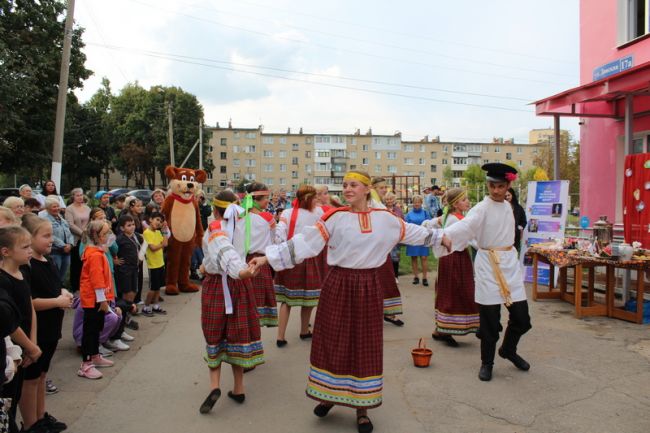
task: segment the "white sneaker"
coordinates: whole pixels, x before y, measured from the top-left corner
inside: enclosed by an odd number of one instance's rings
[[[105,347],[105,345],[100,345],[99,348],[99,353],[104,357],[112,357],[114,352]]]
[[[114,340],[109,340],[103,345],[105,346],[109,349],[113,351],[126,351],[130,349],[131,348],[120,339],[116,339]]]
[[[130,342],[135,340],[135,337],[134,337],[130,335],[125,332],[123,332],[120,337],[121,340],[124,341]]]

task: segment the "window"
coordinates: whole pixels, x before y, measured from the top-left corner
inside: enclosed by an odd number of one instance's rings
[[[280,172],[286,172],[287,170],[287,164],[280,164]]]
[[[227,166],[220,166],[220,173],[227,173]],[[207,173],[212,173],[210,172],[209,172]]]
[[[443,165],[447,165],[448,164],[448,160],[447,159],[443,159],[442,162]]]
[[[279,140],[280,144],[286,144],[287,141],[286,137],[280,137]]]
[[[262,141],[264,145],[265,144],[274,144],[274,137],[270,136],[265,136]]]
[[[619,24],[618,29],[618,44],[621,45],[633,40],[646,34],[650,33],[649,13],[646,0],[618,0],[618,7]],[[594,80],[598,79],[594,73]]]
[[[237,140],[240,138],[240,133],[239,131],[235,131],[234,134],[234,139]]]
[[[387,159],[391,160],[395,160],[396,158],[396,152],[387,152]]]
[[[430,165],[430,171],[433,172],[437,172],[437,166],[435,165]]]
[[[375,159],[380,160],[381,158],[381,152],[377,151],[375,153]]]
[[[246,162],[246,167],[255,167],[256,165],[256,160],[254,159],[247,159]]]
[[[311,164],[307,164],[305,167],[305,171],[309,174],[311,174],[312,170],[312,166]]]
[[[434,185],[437,183],[437,178],[431,178],[431,184]]]
[[[500,153],[500,147],[498,146],[494,146],[494,152],[496,153]]]
[[[246,173],[245,175],[245,179],[250,180],[254,180],[256,179],[256,175],[253,173]]]
[[[388,165],[387,170],[390,173],[397,173],[397,167],[393,165]]]
[[[518,160],[518,166],[521,167],[523,166],[523,162],[522,160]]]
[[[368,151],[368,146],[369,145],[366,144],[362,145],[362,151]]]
[[[421,165],[424,165],[425,163],[425,162],[424,158],[419,158],[418,162],[420,166]]]
[[[425,146],[424,144],[420,144],[420,149],[419,147],[420,152],[425,152]]]
[[[520,146],[518,146],[517,149],[517,154],[522,154],[523,152],[523,148]]]
[[[380,173],[382,172],[382,168],[381,165],[377,164],[376,166],[375,164],[375,170],[374,168],[375,173]]]
[[[219,181],[219,187],[225,188],[227,184],[227,181],[224,179],[223,179]]]
[[[413,152],[414,150],[414,146],[411,144],[407,144],[406,146],[405,144],[404,150],[407,152]]]
[[[220,145],[222,146],[226,146],[227,144],[227,138],[221,138],[220,141]]]
[[[227,153],[225,152],[220,152],[220,159],[222,160],[226,160],[227,158]]]
[[[340,144],[345,143],[345,138],[341,136],[335,136],[333,137],[333,141],[334,143],[338,143]]]
[[[206,192],[209,194],[213,193],[212,192],[212,187],[208,187],[206,188],[207,190]]]
[[[357,157],[357,153],[356,151],[353,151],[349,152],[349,157],[352,159],[356,159]]]
[[[307,137],[306,140],[306,144],[312,144],[312,139],[311,137]]]
[[[512,158],[512,154],[509,152],[506,153],[506,158],[507,160],[511,160]]]
[[[212,145],[209,145],[208,148],[208,152],[211,153],[212,153],[214,149]]]
[[[292,157],[292,164],[294,165],[298,165],[298,157]]]
[[[284,150],[280,150],[279,153],[279,157],[281,158],[285,158],[287,156],[287,152]]]
[[[238,167],[240,166],[240,159],[236,158],[237,159],[233,159],[233,166]]]
[[[350,170],[353,170],[357,168],[357,165],[355,164],[351,165],[350,166]]]
[[[454,178],[462,178],[464,174],[464,172],[459,170],[454,170],[452,173]]]
[[[240,147],[238,146],[233,146],[233,152],[235,153],[239,153],[240,151]]]
[[[233,178],[235,180],[239,180],[240,178],[240,173],[234,173]]]
[[[266,157],[273,157],[273,151],[272,151],[267,150],[263,151],[263,156]]]
[[[483,164],[485,164],[489,163],[489,159],[483,159]]]
[[[298,151],[299,149],[299,144],[297,143],[293,143],[292,146],[292,150],[294,151]]]
[[[453,164],[458,165],[467,165],[467,158],[458,157],[454,157],[453,160]]]
[[[331,165],[330,163],[322,162],[318,162],[316,165],[316,170],[319,171],[330,171]]]
[[[256,146],[252,145],[248,146],[245,146],[244,148],[244,152],[247,153],[255,153],[256,151]]]
[[[125,181],[127,180],[127,176],[125,174],[121,174],[121,180]]]
[[[296,171],[292,171],[292,178],[294,179],[298,178],[298,172]]]
[[[286,185],[286,179],[284,178],[280,178],[279,183],[281,185]]]
[[[305,158],[311,158],[311,151],[305,151]]]
[[[482,151],[485,152],[489,152],[489,145],[483,145],[483,147]]]
[[[362,165],[368,165],[368,158],[362,158]]]
[[[264,164],[264,172],[273,172],[274,168],[273,164]]]
[[[535,155],[539,154],[538,153],[538,149],[536,148],[534,148],[532,153]]]
[[[443,147],[443,151],[446,153],[448,153],[448,146],[446,145],[444,146]]]
[[[256,133],[254,132],[249,132],[245,134],[245,138],[250,139],[255,139],[256,137]]]
[[[437,153],[436,151],[432,151],[430,154],[431,159],[436,159],[437,157]]]
[[[458,144],[453,146],[453,151],[460,152],[465,152],[467,150],[465,145],[462,145]]]
[[[335,149],[333,150],[332,151],[332,156],[335,157],[345,157],[345,150],[339,149]]]
[[[351,139],[351,143],[352,145],[356,145],[357,144],[357,140],[356,137],[354,137]]]
[[[425,172],[424,171],[420,171],[419,174],[420,177],[424,177],[425,176]]]
[[[268,186],[273,185],[273,178],[263,178],[262,182]]]
[[[409,165],[413,165],[414,163],[414,159],[412,158],[404,158],[404,164]]]

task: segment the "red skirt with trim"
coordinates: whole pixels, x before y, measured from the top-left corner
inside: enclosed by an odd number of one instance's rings
[[[312,307],[317,305],[320,292],[322,279],[320,261],[319,257],[307,259],[293,268],[278,272],[275,276],[275,285],[276,301],[286,303],[291,306],[305,306]]]
[[[251,279],[252,286],[261,326],[276,327],[278,322],[277,307],[273,277],[270,266],[267,263],[259,269],[259,274]],[[263,254],[255,253],[249,253],[246,258],[246,263],[255,257],[263,257]]]
[[[385,263],[378,268],[384,295],[384,314],[389,316],[403,313],[401,295],[397,284],[392,261],[389,254]]]
[[[475,301],[475,289],[472,259],[467,251],[458,251],[439,259],[436,287],[435,306],[435,319],[437,332],[447,334],[461,335],[477,332],[479,325],[479,309]]]

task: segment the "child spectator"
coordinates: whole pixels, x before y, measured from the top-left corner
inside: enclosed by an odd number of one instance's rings
[[[166,311],[159,306],[159,292],[161,287],[165,285],[165,267],[163,250],[167,245],[168,241],[161,231],[163,225],[164,217],[160,212],[155,212],[151,214],[149,221],[149,226],[144,232],[143,236],[148,245],[146,252],[147,267],[149,268],[150,290],[146,297],[145,304],[142,314],[151,318],[154,314],[166,314]]]
[[[40,211],[41,210],[41,206],[38,200],[34,198],[31,197],[24,200],[24,204],[25,214],[27,214],[32,213],[37,215]]]
[[[31,236],[33,254],[28,265],[23,265],[21,269],[25,275],[29,275],[33,307],[36,312],[37,325],[37,343],[42,351],[41,357],[35,362],[26,367],[25,371],[20,408],[24,430],[29,431],[39,429],[51,431],[62,431],[68,427],[45,411],[46,377],[61,334],[64,313],[63,308],[70,308],[72,301],[72,294],[62,288],[56,266],[52,259],[45,256],[50,253],[52,246],[53,232],[51,223],[34,215],[27,214],[23,217],[22,226],[30,232]]]
[[[120,214],[121,215],[129,215],[133,218],[135,225],[135,232],[141,235],[143,234],[144,228],[142,223],[143,211],[142,201],[132,196],[127,196],[124,202],[124,208]],[[135,298],[136,303],[141,303],[141,297],[143,286],[143,270],[142,263],[140,263],[138,271],[138,287]]]
[[[129,303],[133,303],[138,289],[138,269],[141,262],[138,256],[143,241],[141,235],[135,232],[135,223],[133,217],[125,214],[121,216],[118,221],[118,225],[120,229],[120,233],[117,238],[118,251],[117,256],[120,260],[120,264],[116,269],[115,275],[116,279],[118,297]],[[138,324],[130,318],[130,314],[128,314],[126,320],[126,326],[133,330],[138,330]]]
[[[20,317],[20,313],[16,305],[4,291],[0,290],[0,395],[4,385],[12,381],[19,364],[22,362],[22,349],[18,346],[13,344],[9,336],[18,328]],[[0,397],[0,431],[5,432],[9,432],[9,401]]]
[[[41,350],[36,344],[36,331],[35,314],[31,300],[29,281],[19,267],[28,264],[32,254],[30,233],[20,226],[9,226],[0,229],[0,255],[2,259],[0,263],[0,292],[9,297],[17,307],[20,314],[19,327],[11,334],[12,340],[22,348],[25,355],[22,366],[18,368],[12,382],[3,387],[1,398],[12,398],[12,404],[9,413],[9,426],[11,432],[18,432],[16,421],[16,413],[21,395],[25,367],[32,363],[37,361],[41,354]]]
[[[110,231],[108,222],[95,220],[88,223],[84,238],[84,242],[87,246],[82,257],[83,264],[80,279],[80,292],[81,304],[84,311],[82,345],[82,363],[77,373],[79,376],[91,379],[100,379],[103,375],[96,368],[113,366],[113,362],[102,357],[99,353],[99,336],[104,324],[104,316],[109,310],[109,302],[114,299],[113,284],[108,261],[105,256],[103,247],[107,242]]]

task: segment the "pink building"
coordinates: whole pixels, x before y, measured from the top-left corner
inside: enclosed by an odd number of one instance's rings
[[[625,156],[629,154],[650,152],[650,11],[646,10],[647,0],[580,0],[580,86],[535,102],[537,115],[554,116],[557,130],[562,116],[580,117],[581,166],[580,211],[593,222],[601,215],[607,215],[610,221],[619,223],[623,221],[622,199]]]

